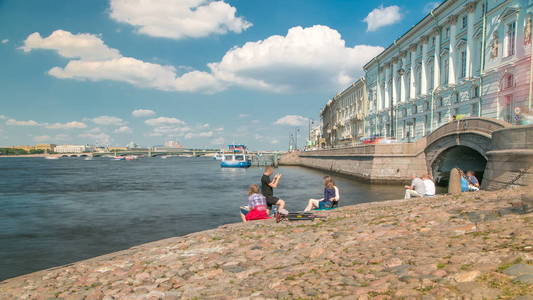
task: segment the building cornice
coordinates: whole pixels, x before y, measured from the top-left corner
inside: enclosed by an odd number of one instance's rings
[[[371,60],[366,64],[364,65],[363,69],[368,69],[372,65],[382,60],[383,57],[387,55],[393,50],[397,49],[399,44],[403,43],[417,33],[432,21],[436,20],[440,14],[444,12],[459,0],[446,0],[433,10],[420,21],[416,24],[409,30],[396,40],[383,51]]]

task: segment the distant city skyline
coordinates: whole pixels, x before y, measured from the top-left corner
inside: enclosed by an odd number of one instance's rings
[[[221,147],[232,142],[245,143],[252,149],[286,149],[289,142],[289,133],[300,127],[300,146],[306,141],[309,120],[319,121],[319,110],[328,100],[363,75],[362,66],[441,2],[429,1],[337,1],[188,1],[164,0],[152,3],[150,11],[144,8],[142,2],[125,0],[75,1],[22,1],[6,0],[0,2],[0,76],[2,107],[0,111],[0,145],[26,145],[42,143],[67,144],[126,145],[131,142],[147,146],[161,144],[173,137],[186,147]]]

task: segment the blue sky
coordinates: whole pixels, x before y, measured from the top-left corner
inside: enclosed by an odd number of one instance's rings
[[[318,111],[328,99],[362,75],[362,65],[421,19],[436,2],[432,1],[274,0],[265,1],[255,0],[214,1],[202,0],[97,0],[93,1],[71,0],[0,0],[0,145],[47,143],[67,143],[124,145],[132,141],[142,145],[156,145],[175,138],[188,147],[217,147],[233,141],[247,144],[253,149],[287,149],[289,132],[300,127],[300,135],[306,135],[308,119],[319,120]]]

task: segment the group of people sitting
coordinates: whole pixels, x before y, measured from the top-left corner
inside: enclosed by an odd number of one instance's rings
[[[461,170],[459,168],[459,172],[461,176],[461,192],[475,191],[479,191],[480,187],[480,185],[479,181],[475,175],[475,172],[470,170],[465,173]]]
[[[409,199],[413,197],[430,197],[435,195],[436,191],[435,184],[430,174],[425,174],[420,177],[413,175],[411,185],[405,186],[405,199]],[[475,172],[470,170],[465,173],[459,169],[461,192],[475,191],[479,191],[480,187],[480,183],[475,175]]]
[[[281,214],[288,214],[288,212],[285,208],[285,201],[273,196],[273,189],[278,187],[282,174],[277,174],[271,178],[273,171],[273,167],[269,166],[265,168],[265,169],[261,179],[261,188],[256,184],[250,185],[248,189],[248,202],[246,206],[241,206],[241,218],[243,222],[254,220],[268,219],[273,206],[277,205],[277,212]],[[324,197],[320,199],[309,199],[308,204],[304,211],[306,212],[315,209],[326,209],[335,207],[340,199],[339,190],[334,181],[330,176],[324,176]]]
[[[430,174],[425,174],[421,177],[418,177],[415,175],[412,176],[412,180],[411,185],[405,185],[405,199],[409,199],[413,197],[430,197],[435,195],[436,191],[435,185]]]

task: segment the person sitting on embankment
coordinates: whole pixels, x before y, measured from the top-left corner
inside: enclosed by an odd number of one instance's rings
[[[267,208],[266,198],[259,192],[259,188],[256,184],[252,184],[249,188],[248,193],[248,206],[241,206],[241,218],[243,222],[254,220],[269,219],[268,215]]]
[[[422,178],[425,188],[425,192],[424,196],[430,196],[428,197],[435,196],[436,192],[436,189],[435,184],[432,179],[431,175],[427,174],[425,174]]]
[[[422,179],[417,177],[416,175],[412,175],[412,181],[410,186],[405,186],[405,199],[409,199],[413,197],[422,197],[426,194],[425,185]]]
[[[480,184],[476,176],[475,175],[474,171],[473,171],[470,170],[466,172],[466,178],[468,182],[469,186],[469,191],[479,191]]]
[[[340,200],[340,195],[339,190],[335,184],[333,179],[329,176],[324,176],[324,197],[320,199],[309,199],[308,204],[304,211],[307,212],[317,208],[322,209],[332,208],[333,204]]]

